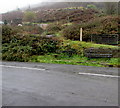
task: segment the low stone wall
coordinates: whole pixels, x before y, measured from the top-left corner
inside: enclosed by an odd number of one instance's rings
[[[84,55],[89,58],[109,58],[114,57],[115,58],[120,57],[120,53],[119,55],[120,49],[104,48],[89,48],[84,50]]]

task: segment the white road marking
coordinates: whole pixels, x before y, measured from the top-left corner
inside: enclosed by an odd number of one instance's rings
[[[120,76],[111,75],[99,74],[86,73],[79,72],[78,74],[81,75],[85,75],[94,76],[107,77],[115,78],[119,78]]]
[[[44,71],[46,69],[36,68],[24,67],[13,66],[1,65],[0,66],[4,67],[13,68],[23,69],[36,70],[40,70]]]
[[[99,74],[87,73],[80,72],[77,74],[82,75],[95,76],[105,77],[118,78],[120,77],[120,76],[112,75]],[[25,67],[11,66],[4,65],[0,65],[0,66],[4,67],[13,68],[23,69],[36,70],[40,70],[45,71],[47,69],[35,68]]]

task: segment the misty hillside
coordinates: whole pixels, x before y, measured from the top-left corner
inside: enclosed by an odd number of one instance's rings
[[[38,17],[39,15],[40,17],[41,13],[45,14],[47,15],[44,15],[49,17],[48,15],[48,11],[54,9],[54,11],[56,10],[63,9],[62,11],[65,11],[66,14],[66,10],[64,8],[69,8],[74,7],[78,8],[76,7],[87,8],[89,7],[87,6],[91,7],[90,6],[96,10],[101,12],[101,11],[105,10],[106,6],[106,3],[104,2],[42,2],[42,3],[34,5],[29,6],[25,8],[21,9],[17,8],[19,9],[13,11],[2,14],[2,19],[3,21],[6,20],[22,19],[23,21],[24,13],[27,11],[31,11],[36,13]],[[117,8],[117,6],[118,8],[117,3],[112,3],[114,4],[113,6]],[[68,11],[73,11],[72,13],[75,11],[73,10],[67,10],[68,14],[70,12]],[[59,16],[60,11],[57,11],[55,12],[58,12]],[[53,15],[55,13],[53,12],[52,12]],[[39,20],[36,21],[39,22]],[[41,17],[43,17],[42,15]],[[64,15],[64,12],[63,13]]]
[[[100,2],[42,2],[42,3],[32,6],[31,5],[32,10],[36,11],[48,9],[57,9],[61,8],[74,7],[78,7],[82,6],[83,7],[87,7],[87,5],[92,4],[96,5],[98,8],[103,8],[104,7],[104,3]]]
[[[104,4],[102,3],[94,2],[96,3],[88,2],[45,2],[35,5],[27,7],[29,8],[24,9],[20,9],[9,12],[2,14],[2,18],[3,22],[5,20],[22,19],[23,19],[24,12],[27,11],[32,11],[38,14],[36,15],[39,16],[43,17],[40,13],[46,14],[47,15],[44,15],[49,17],[48,13],[44,12],[48,10],[54,9],[54,12],[51,13],[54,14],[58,13],[58,15],[60,15],[60,11],[57,11],[55,12],[56,9],[60,9],[72,7],[81,7],[85,8],[89,5],[93,4],[94,5],[98,8],[103,8],[104,6]],[[75,11],[77,10],[67,10],[63,9],[65,10],[61,10],[66,12],[65,13],[67,13],[69,13],[69,11],[72,11],[73,14],[74,12]],[[65,14],[64,17],[66,17],[65,15],[67,14]],[[64,12],[61,13],[64,14],[64,13]],[[49,12],[51,12],[50,10]]]

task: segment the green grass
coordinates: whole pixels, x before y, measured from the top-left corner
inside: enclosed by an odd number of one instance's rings
[[[113,48],[117,49],[119,47],[117,46],[110,45],[100,44],[96,44],[91,42],[87,42],[81,41],[83,42],[79,41],[69,41],[70,44],[76,44],[80,45],[85,48],[91,48],[89,47],[100,48]]]
[[[67,64],[78,65],[91,66],[104,67],[108,67],[110,66],[115,67],[119,67],[120,65],[119,63],[118,65],[118,60],[120,60],[119,58],[93,58],[89,59],[89,58],[77,55],[71,56],[73,57],[69,57],[66,55],[61,55],[63,54],[59,55],[56,55],[59,57],[55,57],[54,54],[50,54],[52,55],[37,56],[32,56],[30,62],[34,62],[47,63],[62,64]]]

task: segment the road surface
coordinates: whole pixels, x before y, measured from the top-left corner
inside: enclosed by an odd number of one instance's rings
[[[35,63],[31,63],[9,62],[3,62],[0,66],[2,69],[2,105],[5,106],[118,106],[118,69],[116,68],[110,68],[92,67],[88,66],[68,65],[53,64]]]

